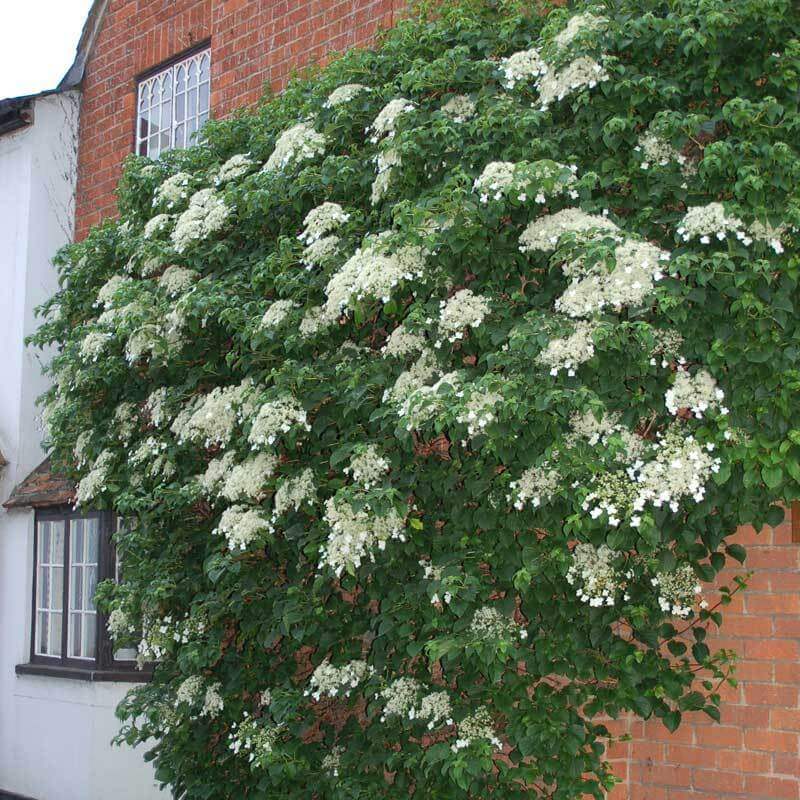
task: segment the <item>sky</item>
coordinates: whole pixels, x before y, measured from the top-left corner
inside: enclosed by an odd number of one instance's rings
[[[91,6],[91,0],[0,0],[0,99],[36,93],[56,86],[72,63],[84,21]]]

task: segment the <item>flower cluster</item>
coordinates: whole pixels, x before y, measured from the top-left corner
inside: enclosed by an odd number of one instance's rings
[[[358,449],[351,459],[349,465],[344,470],[345,474],[350,475],[355,483],[359,484],[366,490],[380,481],[390,468],[390,463],[381,454],[378,448],[374,445],[367,445]]]
[[[150,239],[154,238],[167,229],[172,219],[170,215],[163,213],[156,215],[146,222],[143,231],[144,239]]]
[[[515,162],[495,161],[487,164],[480,175],[474,181],[473,188],[479,193],[481,202],[485,204],[491,198],[499,200],[516,185]]]
[[[665,403],[668,410],[672,415],[676,415],[683,409],[688,409],[696,418],[701,419],[707,410],[717,407],[724,398],[724,392],[718,388],[716,381],[707,370],[700,370],[693,375],[684,369],[676,371],[673,386],[665,393]]]
[[[247,152],[246,154],[235,154],[224,163],[222,164],[217,173],[215,183],[219,185],[242,177],[252,170],[256,164]]]
[[[537,508],[550,499],[559,487],[561,478],[558,472],[550,467],[546,463],[539,467],[531,467],[524,471],[518,479],[510,483],[511,493],[507,496],[507,500],[512,503],[517,510],[522,510],[529,501],[533,507]]]
[[[612,550],[605,544],[598,548],[588,543],[578,543],[572,551],[572,563],[567,572],[566,579],[570,586],[576,587],[576,594],[579,599],[593,607],[614,606],[616,597],[625,587],[625,578],[620,576],[614,565],[620,554]]]
[[[80,347],[80,354],[83,359],[87,361],[96,362],[104,353],[113,335],[109,333],[98,331],[89,331],[82,339]]]
[[[85,506],[91,501],[97,499],[104,490],[115,461],[115,454],[109,450],[103,450],[93,463],[91,469],[79,482],[76,491],[76,505]]]
[[[113,608],[109,614],[107,622],[107,629],[110,636],[114,641],[119,641],[136,632],[136,628],[131,622],[125,611],[120,608]]]
[[[273,445],[281,435],[289,432],[296,426],[309,432],[310,428],[305,410],[295,398],[287,395],[263,404],[258,411],[253,421],[248,440],[254,449],[266,445]]]
[[[561,297],[556,300],[555,307],[557,311],[571,317],[589,317],[609,307],[618,313],[623,307],[641,305],[652,292],[656,281],[663,277],[661,270],[662,262],[669,260],[669,254],[647,242],[629,239],[614,249],[614,267],[609,271],[607,265],[601,262],[584,271],[579,260],[570,265],[574,278]]]
[[[544,350],[537,356],[537,361],[549,369],[550,375],[557,376],[560,370],[565,370],[570,377],[575,376],[577,367],[593,358],[595,351],[593,336],[596,326],[590,322],[578,322],[574,327],[573,331],[568,337],[551,339]]]
[[[325,136],[317,131],[310,124],[299,122],[279,135],[276,141],[274,149],[263,168],[263,172],[272,172],[281,170],[290,164],[312,159],[324,153],[327,142]]]
[[[406,430],[410,431],[420,427],[444,409],[452,397],[459,398],[463,396],[463,391],[460,387],[461,383],[461,375],[455,371],[443,374],[434,384],[409,387],[409,392],[397,410],[398,415],[405,420]]]
[[[267,767],[271,759],[274,749],[282,730],[282,726],[273,724],[268,721],[251,717],[249,713],[245,711],[241,722],[234,722],[229,733],[229,748],[235,755],[246,754],[252,768],[263,769]]]
[[[332,259],[338,251],[338,247],[341,241],[339,236],[331,235],[314,241],[303,249],[301,260],[308,271],[315,266],[322,266]]]
[[[132,281],[130,277],[122,275],[112,275],[100,289],[97,294],[96,307],[101,307],[108,308],[114,305],[117,293],[121,288],[132,285]]]
[[[224,511],[213,534],[224,535],[230,550],[235,551],[244,551],[272,530],[270,523],[257,508],[249,508],[241,505],[237,505],[229,508]]]
[[[375,156],[376,172],[376,176],[371,189],[371,204],[376,205],[383,199],[389,188],[395,170],[401,166],[402,160],[398,151],[393,148],[388,148],[383,150]]]
[[[231,213],[231,209],[227,206],[223,198],[217,195],[213,189],[201,189],[191,197],[188,208],[179,216],[171,235],[173,246],[178,253],[185,251],[193,242],[206,238],[210,235],[221,230],[225,225]]]
[[[441,112],[455,123],[463,123],[475,116],[477,110],[475,102],[467,95],[459,94],[452,97],[440,107]]]
[[[198,273],[194,270],[174,265],[168,267],[159,279],[159,285],[165,290],[168,295],[173,297],[184,292],[193,286],[198,278]]]
[[[231,501],[260,500],[265,496],[267,482],[275,473],[278,463],[278,458],[270,453],[259,453],[230,469],[220,487],[219,495]]]
[[[467,426],[468,435],[472,437],[482,434],[485,430],[496,418],[496,406],[502,403],[504,399],[502,395],[496,392],[473,391],[467,402],[456,418],[458,422]]]
[[[395,253],[385,252],[383,240],[378,238],[358,250],[329,281],[325,290],[327,297],[325,312],[328,319],[335,319],[342,312],[352,307],[358,301],[368,298],[376,299],[388,304],[393,290],[403,281],[410,281],[423,276],[425,269],[425,258],[422,248],[411,245],[400,248]]]
[[[520,252],[548,252],[556,248],[563,237],[570,234],[581,235],[594,234],[601,235],[615,235],[619,230],[617,226],[605,216],[589,214],[577,208],[569,208],[558,212],[540,217],[530,223],[520,237]]]
[[[486,741],[493,745],[497,750],[502,750],[502,743],[496,733],[493,720],[489,711],[485,706],[481,706],[472,714],[467,716],[457,724],[458,736],[451,748],[452,752],[456,753],[460,750],[468,747],[473,743],[479,741]]]
[[[554,37],[554,42],[558,48],[562,49],[566,48],[579,36],[583,35],[588,32],[594,32],[602,30],[607,26],[608,22],[607,18],[587,12],[573,15],[569,20],[565,28]]]
[[[307,468],[296,477],[285,478],[278,487],[273,498],[273,520],[290,510],[298,511],[304,503],[312,506],[316,498],[316,488],[313,471]]]
[[[539,97],[540,109],[545,110],[555,101],[560,101],[573,92],[585,88],[594,88],[598,83],[609,80],[609,75],[605,69],[593,59],[587,56],[580,56],[562,69],[557,72],[547,72],[537,82]]]
[[[224,701],[220,692],[221,686],[221,682],[216,682],[207,686],[204,698],[203,705],[200,712],[200,717],[208,717],[212,719],[216,718],[224,708]]]
[[[168,209],[172,209],[179,205],[189,197],[190,191],[189,187],[192,180],[192,175],[185,172],[178,172],[164,180],[156,190],[153,199],[153,206],[163,205]]]
[[[528,50],[517,52],[501,60],[500,69],[503,74],[503,85],[510,90],[514,88],[517,83],[524,82],[545,74],[548,68],[537,50],[533,48]]]
[[[246,379],[237,385],[217,387],[207,394],[194,400],[179,413],[171,425],[171,430],[180,442],[186,441],[201,442],[207,447],[215,445],[223,448],[229,443],[237,422],[251,411],[252,382]]]
[[[430,692],[419,697],[423,687],[414,679],[407,677],[399,677],[380,692],[380,697],[385,701],[381,721],[385,722],[388,718],[395,716],[412,721],[416,720],[426,722],[428,730],[432,730],[441,723],[452,725],[452,709],[450,697],[446,691]]]
[[[410,101],[401,97],[389,101],[381,110],[366,131],[370,135],[370,142],[376,143],[381,139],[385,137],[394,137],[397,121],[401,115],[414,110],[414,104]]]
[[[738,218],[728,214],[723,204],[719,202],[712,202],[703,206],[694,206],[689,208],[676,232],[685,243],[697,237],[701,244],[710,244],[713,237],[720,241],[724,241],[730,232],[746,244],[750,241],[746,234],[745,224]]]
[[[310,211],[304,219],[304,229],[297,239],[306,244],[310,244],[335,230],[350,219],[350,214],[346,213],[339,204],[332,202],[325,202]]]
[[[406,326],[401,324],[392,331],[381,351],[384,356],[390,356],[402,358],[421,352],[425,347],[426,342],[423,336],[408,330]]]
[[[261,321],[261,327],[267,329],[279,328],[296,306],[295,302],[287,299],[273,301],[264,314]]]
[[[465,328],[478,328],[489,313],[491,308],[488,300],[484,297],[474,294],[470,289],[461,289],[448,299],[440,302],[440,314],[438,324],[439,333],[450,343],[463,339]]]
[[[509,618],[496,608],[489,606],[482,606],[475,611],[469,626],[469,634],[476,639],[490,642],[518,638],[527,639],[527,631],[519,627],[514,620]]]
[[[647,170],[653,165],[662,167],[674,163],[680,166],[682,172],[686,177],[696,172],[696,165],[670,143],[656,134],[649,132],[641,136],[634,150],[641,153],[642,159],[640,166],[642,170]]]
[[[332,108],[350,101],[363,91],[368,91],[370,87],[355,83],[341,85],[332,91],[324,102],[323,107],[328,108]]]
[[[175,706],[185,705],[191,706],[198,701],[203,692],[204,684],[203,677],[195,675],[184,679],[178,687],[175,694]]]
[[[335,667],[326,659],[316,667],[309,681],[309,688],[304,692],[318,702],[322,696],[333,697],[342,696],[349,697],[353,689],[374,674],[374,669],[362,660],[353,660],[341,667]]]
[[[357,570],[365,558],[375,562],[375,549],[383,550],[390,539],[405,541],[405,524],[403,519],[394,509],[384,515],[373,514],[369,503],[364,503],[362,508],[356,509],[349,502],[330,497],[325,504],[325,520],[331,530],[325,544],[321,546],[319,568],[330,567],[338,577],[346,570]]]
[[[344,747],[336,745],[332,747],[330,752],[326,754],[321,763],[321,769],[335,778],[339,776],[339,771],[341,767],[341,758],[346,751]]]
[[[651,585],[658,588],[658,603],[663,612],[683,618],[687,617],[692,613],[697,597],[702,593],[702,588],[698,582],[694,570],[690,564],[685,564],[671,572],[658,572],[651,580]],[[707,607],[705,601],[700,602],[701,607]]]

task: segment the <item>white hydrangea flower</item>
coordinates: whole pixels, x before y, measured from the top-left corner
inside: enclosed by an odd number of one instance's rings
[[[507,89],[512,90],[517,84],[547,74],[548,68],[536,48],[531,49],[517,52],[501,60],[500,69],[504,77],[502,82]]]
[[[301,335],[307,337],[315,335],[325,328],[331,325],[336,319],[338,315],[329,314],[325,306],[317,306],[308,308],[299,326],[299,331]]]
[[[173,297],[184,292],[193,286],[199,277],[199,274],[194,270],[174,265],[170,265],[159,279],[159,285],[165,290],[168,295]]]
[[[178,218],[171,234],[171,239],[176,252],[181,253],[194,242],[205,238],[223,228],[231,214],[231,210],[226,204],[223,198],[216,194],[213,189],[208,188],[200,190],[191,196],[188,207]]]
[[[394,357],[403,358],[420,352],[425,348],[426,344],[424,337],[422,335],[411,332],[402,324],[392,331],[381,351],[383,357]]]
[[[633,463],[642,456],[645,448],[645,441],[632,431],[620,424],[618,414],[603,413],[598,420],[592,410],[573,413],[570,418],[570,426],[571,432],[565,438],[565,444],[569,447],[575,447],[582,440],[593,448],[599,443],[608,446],[610,437],[616,437],[621,443],[624,451],[618,454],[618,460]]]
[[[166,230],[170,223],[172,218],[169,214],[162,213],[154,216],[145,223],[143,234],[146,239],[150,239],[155,237]]]
[[[267,172],[280,171],[290,164],[312,159],[324,153],[327,142],[325,136],[314,129],[311,124],[301,122],[282,132],[276,141],[275,148],[261,171]]]
[[[342,746],[335,745],[331,748],[330,752],[325,755],[321,763],[321,769],[335,778],[339,776],[339,771],[341,767],[341,758],[347,750]]]
[[[109,308],[113,306],[116,294],[123,287],[132,285],[132,278],[122,275],[115,275],[108,279],[98,292],[95,307],[100,307]]]
[[[469,634],[476,639],[483,640],[488,642],[518,638],[527,639],[527,631],[519,627],[514,620],[509,618],[493,606],[482,606],[474,612],[469,628]]]
[[[784,247],[781,238],[787,230],[787,226],[783,224],[773,227],[772,225],[756,220],[749,227],[749,231],[750,235],[754,240],[766,242],[778,256],[784,252]],[[742,240],[744,244],[743,236]]]
[[[115,461],[115,454],[109,450],[103,450],[93,463],[91,469],[78,483],[76,491],[76,505],[83,506],[98,498],[104,490],[110,473]]]
[[[390,462],[382,456],[378,448],[374,445],[366,445],[353,455],[348,466],[342,471],[351,476],[354,482],[361,485],[364,489],[368,489],[379,482],[390,469]]]
[[[666,613],[682,618],[688,617],[694,609],[695,604],[699,601],[702,590],[691,564],[685,564],[670,572],[659,572],[651,580],[651,584],[658,589],[658,599],[659,607]]]
[[[719,389],[715,380],[707,370],[700,370],[692,376],[687,370],[680,369],[676,372],[673,386],[665,393],[665,403],[667,408],[672,415],[677,415],[681,409],[688,409],[699,420],[708,409],[717,407],[724,398],[724,392]]]
[[[376,172],[376,177],[372,184],[371,193],[371,204],[376,205],[384,198],[389,188],[395,169],[400,167],[402,163],[401,157],[398,151],[393,148],[389,148],[382,151],[375,156]]]
[[[219,681],[208,686],[205,693],[203,704],[200,714],[201,717],[208,717],[212,719],[216,718],[224,708],[224,701],[220,693],[221,685]]]
[[[104,355],[108,344],[112,338],[112,334],[98,331],[91,331],[86,334],[81,341],[80,352],[81,357],[86,361],[96,362],[100,356]]]
[[[340,667],[335,667],[326,659],[316,667],[309,681],[309,688],[305,691],[305,695],[310,695],[318,702],[323,696],[332,697],[342,696],[349,697],[352,691],[374,674],[374,669],[362,660],[353,660]]]
[[[470,289],[461,289],[448,299],[440,302],[440,315],[438,323],[439,333],[450,343],[463,339],[465,328],[478,328],[491,310],[490,302],[484,297],[474,294]]]
[[[252,425],[248,440],[254,449],[268,445],[274,444],[281,435],[287,433],[297,426],[307,431],[311,429],[308,423],[306,412],[297,400],[287,395],[265,403],[258,410]]]
[[[510,483],[511,493],[507,496],[507,500],[511,501],[517,510],[522,510],[529,501],[533,508],[537,508],[551,499],[560,486],[561,477],[557,471],[551,468],[546,463],[540,467],[534,466],[524,471],[517,480]]]
[[[309,467],[296,477],[285,478],[278,487],[273,498],[273,507],[272,520],[276,519],[290,510],[298,511],[305,504],[312,506],[316,500],[316,486],[313,471]]]
[[[572,551],[572,563],[566,575],[567,582],[576,589],[576,595],[583,602],[593,607],[614,606],[618,595],[625,587],[625,576],[620,576],[613,562],[621,555],[604,544],[597,548],[589,543],[578,543]]]
[[[350,214],[345,212],[341,205],[333,202],[324,202],[310,211],[304,219],[304,229],[297,239],[306,244],[310,244],[333,232],[350,219]]]
[[[614,267],[610,272],[604,263],[593,264],[588,270],[584,270],[580,259],[569,266],[573,279],[562,295],[555,302],[555,310],[571,317],[590,317],[609,307],[618,313],[623,307],[640,306],[653,293],[655,282],[663,278],[662,265],[671,258],[668,253],[647,242],[628,239],[614,249]]]
[[[364,247],[359,249],[329,280],[325,290],[326,297],[325,314],[328,319],[334,320],[343,312],[353,307],[353,303],[367,298],[379,300],[383,303],[389,303],[393,289],[403,281],[410,281],[421,278],[425,272],[425,256],[422,248],[413,245],[402,247],[394,253],[383,251],[381,237],[372,237]]]
[[[230,157],[219,169],[216,176],[215,183],[220,185],[244,176],[256,166],[256,162],[251,158],[249,153],[243,154],[236,154]]]
[[[549,368],[550,375],[557,376],[559,371],[564,369],[569,377],[575,376],[577,367],[593,358],[595,351],[593,336],[596,327],[594,323],[581,321],[576,324],[573,331],[568,337],[552,339],[537,358],[537,362]]]
[[[456,741],[451,745],[451,749],[455,754],[460,750],[468,747],[474,742],[483,740],[489,742],[498,750],[502,750],[502,743],[496,733],[491,715],[485,706],[481,706],[472,714],[467,716],[458,723],[458,735]]]
[[[301,258],[301,262],[305,266],[307,270],[317,266],[322,266],[336,256],[340,241],[340,237],[336,235],[331,235],[316,240],[304,248]]]
[[[456,371],[443,374],[433,385],[425,385],[414,388],[410,387],[409,393],[397,410],[398,416],[405,421],[406,431],[412,431],[433,419],[444,409],[452,395],[458,398],[464,395],[461,387],[461,377]]]
[[[722,242],[730,232],[745,244],[749,244],[752,240],[747,235],[745,224],[738,218],[728,214],[723,204],[718,202],[713,202],[706,205],[690,207],[682,220],[681,224],[677,229],[677,233],[683,241],[687,242],[697,238],[701,244],[710,244],[713,238]]]
[[[226,475],[219,491],[219,495],[233,502],[246,500],[259,501],[264,497],[269,479],[274,475],[279,462],[278,457],[270,453],[260,453],[231,468]]]
[[[185,678],[176,690],[175,701],[175,706],[186,705],[192,706],[197,701],[203,693],[204,681],[202,677],[196,675]]]
[[[121,608],[114,608],[109,614],[107,622],[107,629],[111,638],[116,641],[136,632],[136,628],[131,622],[127,614]]]
[[[675,163],[679,165],[683,174],[687,177],[696,173],[697,169],[696,165],[667,141],[655,133],[648,132],[639,137],[637,145],[634,149],[642,154],[641,170],[648,170],[652,166],[663,167]]]
[[[164,180],[154,193],[153,206],[164,204],[168,209],[172,209],[176,206],[181,204],[183,200],[188,199],[190,192],[189,186],[192,179],[192,175],[186,172],[178,172]]]
[[[440,373],[434,354],[426,347],[415,362],[410,368],[399,375],[391,389],[384,391],[383,400],[399,406],[403,405],[408,399],[412,395]]]
[[[283,730],[283,726],[273,724],[261,718],[257,719],[250,717],[249,712],[244,712],[242,722],[233,722],[229,736],[229,749],[236,755],[246,755],[251,768],[263,769],[267,767],[272,758],[275,747]]]
[[[73,450],[76,466],[80,468],[86,464],[87,452],[91,444],[92,432],[91,430],[84,430],[77,436]]]
[[[568,208],[553,214],[546,215],[531,222],[520,237],[520,252],[550,252],[557,247],[562,237],[568,234],[617,234],[619,228],[605,216],[589,214],[577,208]]]
[[[346,501],[329,498],[325,505],[325,519],[330,529],[327,541],[320,549],[319,568],[330,567],[338,577],[346,570],[358,570],[366,557],[374,563],[376,550],[383,550],[390,539],[405,541],[405,523],[402,517],[393,510],[384,516],[379,516],[372,513],[368,503],[357,511]]]
[[[364,91],[369,91],[369,87],[356,83],[351,84],[345,84],[338,87],[331,92],[323,104],[323,108],[332,108],[348,102],[353,99],[359,94]]]
[[[396,679],[378,694],[385,701],[381,718],[382,723],[389,717],[396,716],[407,719],[410,710],[414,707],[418,695],[421,690],[421,686],[419,682],[412,678],[404,676]]]
[[[480,195],[481,202],[487,203],[490,197],[497,200],[501,199],[503,195],[515,185],[515,162],[495,161],[487,164],[479,177],[475,179],[473,187]]]
[[[239,384],[222,387],[217,387],[206,395],[198,398],[191,405],[186,414],[182,413],[177,416],[172,425],[171,430],[177,437],[179,442],[189,441],[202,442],[206,447],[213,446],[225,447],[229,443],[237,422],[252,411],[251,402],[254,389],[251,379],[246,379]]]
[[[160,387],[152,392],[148,397],[145,403],[145,409],[150,417],[150,421],[154,427],[159,428],[164,426],[167,422],[171,421],[171,415],[167,409],[167,405],[169,397],[169,391],[167,387]]]
[[[411,101],[401,97],[389,101],[378,114],[370,126],[367,128],[366,133],[370,134],[370,142],[376,143],[381,139],[385,137],[393,137],[395,133],[396,125],[398,118],[403,114],[414,110],[415,106]]]
[[[280,327],[292,311],[297,307],[293,300],[284,299],[274,301],[269,307],[262,318],[260,327],[266,329],[274,329]]]
[[[598,31],[603,29],[607,26],[608,22],[607,18],[587,12],[572,16],[563,30],[554,37],[554,42],[559,49],[563,49],[569,46],[574,40],[579,35],[589,31]]]
[[[467,95],[459,94],[454,96],[441,106],[441,112],[455,123],[463,123],[474,117],[477,112],[477,108],[475,102]]]
[[[487,392],[479,389],[473,391],[464,407],[459,413],[456,418],[458,422],[467,426],[469,436],[474,437],[483,433],[488,426],[496,420],[496,406],[503,403],[504,399],[500,393],[494,392]]]
[[[667,505],[673,513],[678,513],[680,501],[688,497],[699,503],[705,498],[705,486],[713,474],[720,470],[721,460],[713,456],[713,445],[702,446],[691,436],[685,436],[680,425],[674,425],[654,444],[655,458],[647,463],[635,465],[631,471],[637,493],[632,505],[635,511],[641,511],[648,503],[657,508]]]
[[[265,518],[258,508],[251,508],[241,505],[235,505],[225,510],[212,534],[221,535],[225,537],[228,547],[232,551],[244,551],[261,538],[272,531],[269,520]]]
[[[198,483],[204,493],[210,495],[217,494],[220,486],[232,468],[236,459],[236,455],[233,451],[229,451],[222,456],[211,460],[208,464],[206,470],[202,475],[198,477]]]
[[[562,69],[555,73],[549,72],[539,78],[537,85],[539,96],[540,109],[545,110],[555,101],[559,101],[573,92],[587,88],[591,89],[601,82],[607,81],[610,77],[606,70],[593,59],[587,56],[580,56]]]

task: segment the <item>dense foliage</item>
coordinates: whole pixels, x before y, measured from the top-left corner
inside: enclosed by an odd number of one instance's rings
[[[629,711],[675,728],[686,710],[719,717],[718,685],[730,677],[731,654],[715,651],[705,635],[723,623],[719,606],[738,586],[711,591],[718,571],[745,552],[725,539],[741,524],[780,521],[776,500],[794,497],[799,476],[797,261],[800,10],[789,0],[621,0],[543,15],[509,5],[465,3],[400,23],[374,52],[354,51],[250,113],[207,126],[204,143],[153,162],[132,157],[119,188],[120,215],[60,254],[61,286],[35,342],[57,344],[45,413],[56,458],[76,474],[80,505],[115,509],[125,521],[117,537],[125,581],[99,590],[112,636],[155,664],[153,681],[133,691],[120,708],[124,741],[146,741],[159,776],[182,798],[334,798],[600,797],[613,780],[603,758],[608,736],[601,719]]]

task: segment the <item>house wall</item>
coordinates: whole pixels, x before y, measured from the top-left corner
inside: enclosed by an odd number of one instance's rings
[[[97,800],[110,796],[132,800],[156,798],[151,769],[132,749],[111,749],[108,744],[117,729],[113,710],[129,686],[121,684],[98,684],[15,674],[15,666],[29,660],[33,546],[33,512],[25,510],[6,511],[0,507],[0,796],[7,792],[43,800]],[[0,382],[0,449],[9,463],[0,473],[0,502],[44,457],[35,399],[47,387],[37,352],[23,347],[23,339],[37,328],[33,309],[55,291],[58,282],[50,260],[58,248],[70,239],[73,230],[78,94],[73,92],[36,99],[33,111],[34,124],[0,138],[0,363],[3,373]]]
[[[284,0],[111,0],[85,79],[81,123],[76,227],[80,238],[98,221],[116,212],[114,192],[123,159],[133,149],[136,76],[197,43],[210,38],[212,57],[212,114],[218,118],[257,101],[265,83],[279,91],[293,70],[323,59],[326,53],[368,43],[379,29],[391,25],[405,5],[404,0],[314,0],[291,3]],[[751,549],[748,567],[755,571],[748,594],[727,609],[725,628],[715,640],[718,646],[730,646],[741,654],[738,689],[725,692],[722,725],[714,725],[699,715],[689,715],[677,733],[671,735],[657,722],[623,721],[620,729],[631,734],[632,741],[614,748],[611,754],[623,783],[612,795],[617,800],[739,800],[800,799],[798,696],[800,685],[800,545],[791,542],[788,524],[758,534],[743,528],[737,537]]]
[[[378,30],[390,26],[399,10],[407,4],[402,0],[307,0],[299,3],[286,0],[130,0],[110,0],[84,79],[78,179],[76,233],[82,239],[92,225],[116,212],[114,193],[124,157],[133,151],[134,139],[137,77],[179,53],[209,38],[211,43],[211,115],[220,118],[241,107],[255,104],[268,84],[274,90],[282,89],[293,70],[319,62],[330,52],[339,52],[369,42]]]

